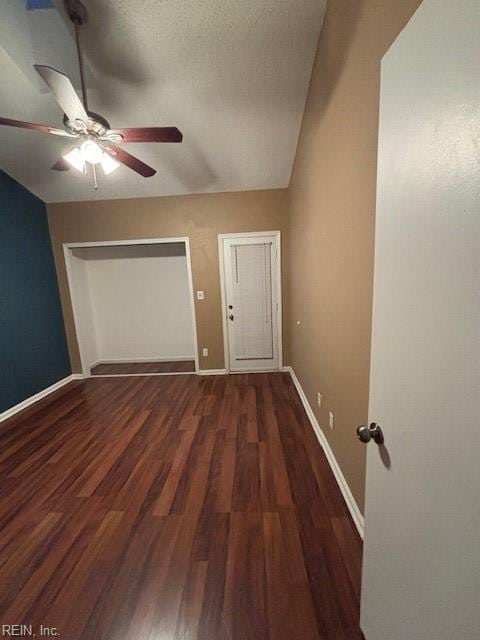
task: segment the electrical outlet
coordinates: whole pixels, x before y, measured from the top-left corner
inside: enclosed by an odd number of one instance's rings
[[[202,352],[203,357],[208,357],[208,348],[204,348],[203,347]]]
[[[330,430],[333,430],[334,428],[334,416],[332,411],[329,411],[329,424]]]
[[[322,402],[322,395],[319,391],[317,394],[317,402],[318,408],[321,408]]]

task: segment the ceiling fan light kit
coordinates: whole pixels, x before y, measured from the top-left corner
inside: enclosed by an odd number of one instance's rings
[[[72,167],[85,174],[92,173],[94,188],[98,188],[96,167],[100,165],[107,176],[122,164],[144,177],[150,177],[157,173],[154,169],[116,145],[121,143],[142,142],[182,143],[183,134],[175,127],[152,127],[117,129],[111,129],[107,120],[101,116],[88,110],[87,94],[84,73],[83,57],[80,44],[79,29],[88,21],[88,14],[81,0],[64,0],[65,9],[75,28],[75,39],[78,57],[81,84],[82,100],[78,96],[69,78],[59,71],[47,66],[34,65],[35,69],[47,85],[64,113],[63,123],[64,129],[0,117],[0,125],[29,129],[78,141],[76,146],[68,150],[51,168],[57,171],[66,171]]]

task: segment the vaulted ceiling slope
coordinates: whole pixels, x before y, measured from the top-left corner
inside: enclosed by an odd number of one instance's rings
[[[124,167],[100,181],[100,190],[93,191],[90,181],[76,171],[58,173],[49,169],[66,148],[65,140],[31,131],[0,127],[0,167],[46,202],[72,201],[277,188],[288,186],[319,33],[322,25],[326,0],[144,0],[84,0],[91,20],[83,31],[88,72],[89,108],[107,118],[112,127],[177,125],[185,135],[183,144],[129,144],[127,150],[157,169],[155,177],[144,179]],[[78,88],[73,38],[56,8],[25,11],[26,0],[3,0],[0,9],[0,66],[2,70],[0,116],[61,126],[62,112],[30,68],[33,63],[47,64],[71,74]]]

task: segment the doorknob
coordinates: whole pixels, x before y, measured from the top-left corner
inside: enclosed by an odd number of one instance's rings
[[[369,426],[365,425],[362,425],[357,428],[357,436],[360,441],[366,444],[372,439],[379,445],[384,443],[384,438],[382,430],[380,426],[376,423],[372,422]]]
[[[235,320],[234,319],[234,315],[233,314],[229,314],[229,316],[228,316],[231,321]]]

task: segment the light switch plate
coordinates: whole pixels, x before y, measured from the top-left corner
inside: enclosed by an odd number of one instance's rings
[[[200,300],[204,300],[204,291],[198,290],[197,293],[197,299]]]
[[[204,357],[208,357],[208,348],[203,348],[202,350],[202,354]]]

